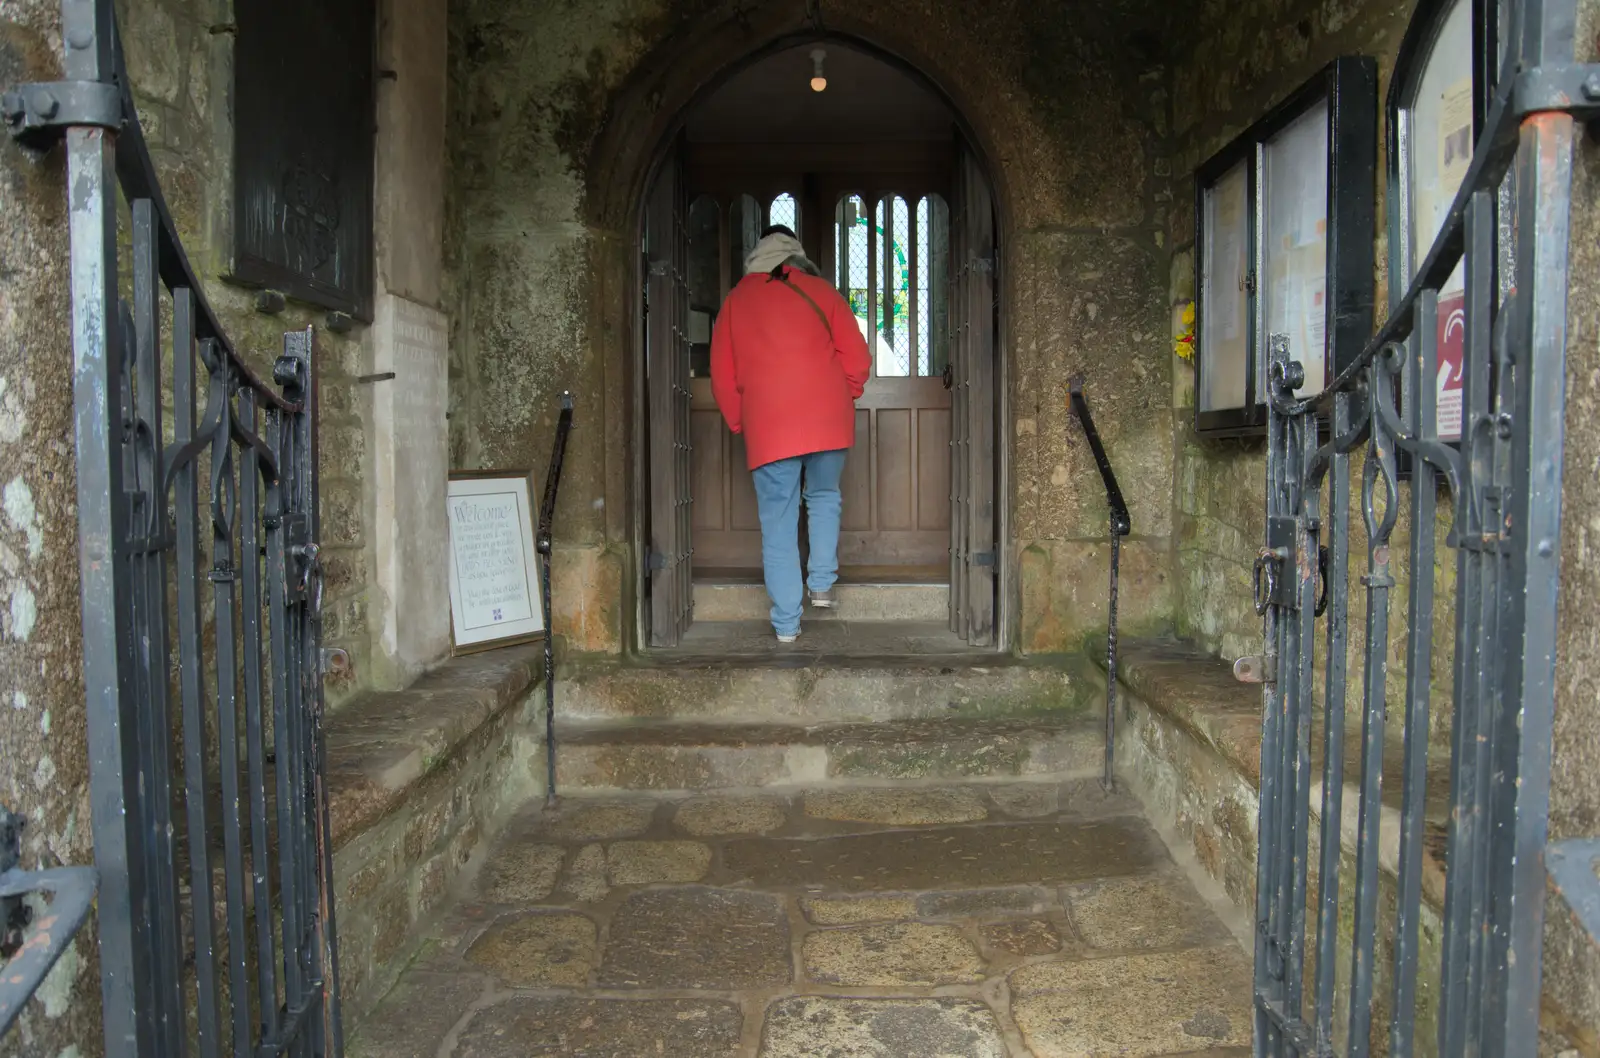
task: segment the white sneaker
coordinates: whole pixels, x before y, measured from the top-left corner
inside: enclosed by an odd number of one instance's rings
[[[792,634],[785,634],[779,633],[775,636],[780,644],[793,644],[799,639],[800,635],[798,631]]]

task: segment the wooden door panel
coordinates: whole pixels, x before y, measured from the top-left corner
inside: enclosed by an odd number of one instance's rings
[[[727,432],[719,412],[698,410],[692,411],[691,443],[693,447],[691,494],[693,498],[693,524],[696,532],[724,530],[730,527],[729,497],[723,485],[728,475],[728,462],[724,436]]]
[[[729,468],[731,503],[733,515],[730,528],[735,531],[760,533],[759,513],[752,474],[747,465],[747,453],[744,437],[730,434],[724,425],[723,432],[730,450]]]
[[[934,530],[948,532],[950,525],[950,503],[951,466],[950,435],[951,415],[949,407],[941,408],[922,408],[917,410],[917,464],[915,478],[917,485],[917,529]]]
[[[872,529],[871,434],[871,412],[858,408],[856,412],[856,444],[847,458],[841,481],[842,504],[841,529],[849,531],[866,532]]]
[[[876,466],[877,527],[884,531],[905,531],[913,528],[913,457],[912,416],[909,408],[880,409],[876,414],[876,443],[874,447]]]

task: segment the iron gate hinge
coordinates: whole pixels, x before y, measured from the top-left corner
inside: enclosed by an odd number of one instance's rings
[[[1511,109],[1519,119],[1532,114],[1547,112],[1569,113],[1579,120],[1590,121],[1600,117],[1600,65],[1572,63],[1536,67],[1517,76],[1511,95]]]
[[[9,133],[24,147],[43,149],[53,144],[70,127],[96,127],[116,130],[123,126],[125,117],[121,95],[116,85],[97,81],[62,81],[58,82],[23,84],[5,93],[0,99],[0,105]]]

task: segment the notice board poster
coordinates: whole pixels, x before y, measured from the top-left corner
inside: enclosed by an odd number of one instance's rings
[[[1470,166],[1476,135],[1473,110],[1474,91],[1471,4],[1464,0],[1452,0],[1419,78],[1403,131],[1407,139],[1405,181],[1410,203],[1410,231],[1406,249],[1408,280],[1417,274],[1438,235]],[[1439,289],[1435,395],[1437,434],[1442,441],[1458,441],[1462,431],[1465,325],[1463,260]]]
[[[454,643],[458,654],[538,638],[546,632],[534,538],[535,527],[529,474],[509,472],[496,474],[455,474],[449,483],[447,501],[450,544],[450,585]]]

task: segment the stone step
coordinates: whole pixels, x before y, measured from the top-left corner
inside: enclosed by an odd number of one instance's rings
[[[807,608],[806,615],[815,620],[942,622],[948,619],[949,589],[946,584],[840,584],[836,589],[839,605],[832,610]],[[768,619],[771,603],[764,586],[760,583],[696,582],[692,591],[697,622],[762,621]]]
[[[1036,664],[995,657],[992,663],[975,663],[970,656],[941,662],[930,658],[815,660],[752,659],[676,664],[589,662],[564,667],[556,686],[558,720],[599,721],[631,718],[757,724],[779,721],[798,725],[936,718],[1074,718],[1102,708],[1104,691],[1089,662],[1078,658]]]
[[[1102,732],[1092,718],[959,719],[950,718],[804,726],[785,724],[713,724],[651,721],[565,722],[557,726],[557,772],[559,785],[566,790],[615,791],[679,791],[821,784],[833,781],[1032,778],[1079,778],[1097,774],[1103,759]]]

